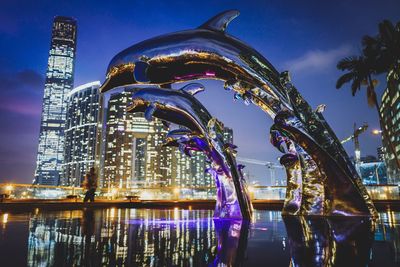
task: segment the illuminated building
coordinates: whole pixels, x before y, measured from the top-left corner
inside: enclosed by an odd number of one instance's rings
[[[382,146],[377,148],[377,153],[379,161],[383,161],[384,163],[385,159],[385,150]]]
[[[164,125],[155,117],[153,121],[148,122],[141,113],[127,113],[127,107],[131,105],[131,97],[136,89],[125,89],[121,92],[112,94],[108,100],[105,119],[106,128],[104,134],[104,153],[97,153],[100,160],[100,155],[104,155],[104,163],[102,168],[104,172],[100,177],[102,187],[108,187],[131,188],[140,186],[155,187],[175,186],[182,187],[211,187],[215,184],[211,176],[204,172],[209,165],[206,161],[206,156],[202,153],[198,152],[194,152],[192,157],[183,154],[178,148],[162,147],[167,131]],[[224,136],[230,142],[232,142],[232,130],[225,127]]]
[[[223,139],[224,137],[224,142],[227,143],[233,144],[233,132],[232,128],[226,127],[224,127],[224,133],[223,131],[224,136]]]
[[[75,19],[67,17],[55,17],[53,22],[52,35],[47,68],[43,100],[41,121],[34,183],[46,185],[58,185],[62,174],[62,170],[64,146],[64,131],[66,115],[66,99],[67,95],[73,87],[74,69],[74,64],[76,49],[76,35],[77,27]]]
[[[213,186],[214,181],[212,180],[210,175],[205,172],[207,166],[206,163],[206,158],[204,154],[205,153],[192,151],[192,157],[187,156],[176,148],[172,148],[172,161],[171,163],[173,183],[174,186],[183,187],[192,187]]]
[[[171,148],[161,146],[167,132],[160,120],[155,119],[149,123],[142,114],[127,113],[127,108],[131,103],[131,97],[135,89],[124,89],[122,92],[111,95],[108,101],[107,107],[104,154],[104,174],[101,182],[103,187],[111,187],[130,188],[137,185],[158,186],[171,185],[171,170],[170,166],[171,158]]]
[[[192,157],[189,157],[177,149],[172,151],[173,155],[172,170],[173,184],[180,187],[214,187],[214,181],[210,174],[206,173],[206,169],[211,166],[207,161],[204,153],[200,152],[192,151]],[[224,142],[229,143],[233,143],[233,133],[232,128],[224,127]]]
[[[380,111],[382,118],[382,124],[386,126],[388,138],[391,140],[393,147],[398,158],[400,158],[400,84],[399,79],[393,78],[396,76],[393,70],[387,75],[388,86],[383,93],[381,102]],[[386,136],[382,134],[383,147],[385,152],[386,157],[385,157],[389,179],[390,183],[398,183],[400,180],[400,171],[397,167],[395,157],[389,144],[388,140],[386,140]]]
[[[79,86],[75,88],[67,94],[67,111],[65,131],[64,168],[64,174],[61,180],[61,185],[72,185],[79,186],[82,184],[85,174],[89,171],[90,167],[94,166],[95,158],[96,141],[98,122],[100,97],[99,92],[100,82],[96,81]]]
[[[370,162],[361,162],[359,167],[360,173],[363,183],[364,184],[368,185],[381,184],[386,184],[387,182],[387,175],[385,163],[381,161],[372,161]]]

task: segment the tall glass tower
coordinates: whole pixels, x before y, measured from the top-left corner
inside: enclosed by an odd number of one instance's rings
[[[50,47],[42,108],[42,113],[36,166],[34,183],[46,185],[59,185],[62,170],[64,146],[64,131],[66,116],[66,99],[67,95],[73,87],[74,65],[76,50],[76,35],[77,29],[76,20],[72,18],[57,16],[53,22],[51,43]]]

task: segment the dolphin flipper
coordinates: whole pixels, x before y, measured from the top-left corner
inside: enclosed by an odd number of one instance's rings
[[[144,116],[147,121],[152,121],[153,119],[153,115],[156,109],[156,106],[154,104],[150,104],[145,111]]]
[[[180,89],[178,89],[184,92],[188,93],[193,96],[194,95],[205,90],[205,88],[202,84],[198,83],[191,83],[186,85]]]
[[[213,17],[199,27],[200,28],[212,30],[216,31],[225,32],[226,29],[229,23],[241,13],[237,10],[230,10],[223,12]]]

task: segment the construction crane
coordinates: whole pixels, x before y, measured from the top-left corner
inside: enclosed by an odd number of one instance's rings
[[[369,124],[365,123],[361,126],[357,128],[356,125],[356,123],[354,123],[354,129],[353,134],[346,138],[341,141],[342,145],[343,144],[351,140],[355,141],[354,142],[355,150],[355,164],[357,171],[359,170],[361,153],[360,150],[359,138],[358,138],[360,134],[365,132],[367,129]]]
[[[239,157],[237,157],[237,161],[244,163],[252,164],[257,165],[266,166],[270,171],[270,182],[272,186],[273,184],[273,179],[275,176],[275,169],[284,169],[282,165],[276,163],[254,159]]]

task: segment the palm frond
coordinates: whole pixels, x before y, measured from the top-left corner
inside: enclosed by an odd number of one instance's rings
[[[336,89],[337,89],[341,88],[344,84],[349,82],[353,80],[354,76],[354,73],[353,72],[349,72],[349,73],[344,74],[338,78],[337,82],[336,83]]]
[[[383,20],[379,25],[379,33],[381,41],[383,45],[387,45],[391,43],[395,34],[395,28],[391,21],[387,20]]]
[[[354,68],[359,60],[359,57],[355,56],[349,56],[344,58],[337,63],[337,67],[338,69],[343,71],[346,70],[350,70],[354,69]]]
[[[361,88],[361,84],[364,79],[359,77],[355,77],[355,80],[354,78],[351,86],[352,97],[353,96],[355,96],[356,92],[360,90]]]

